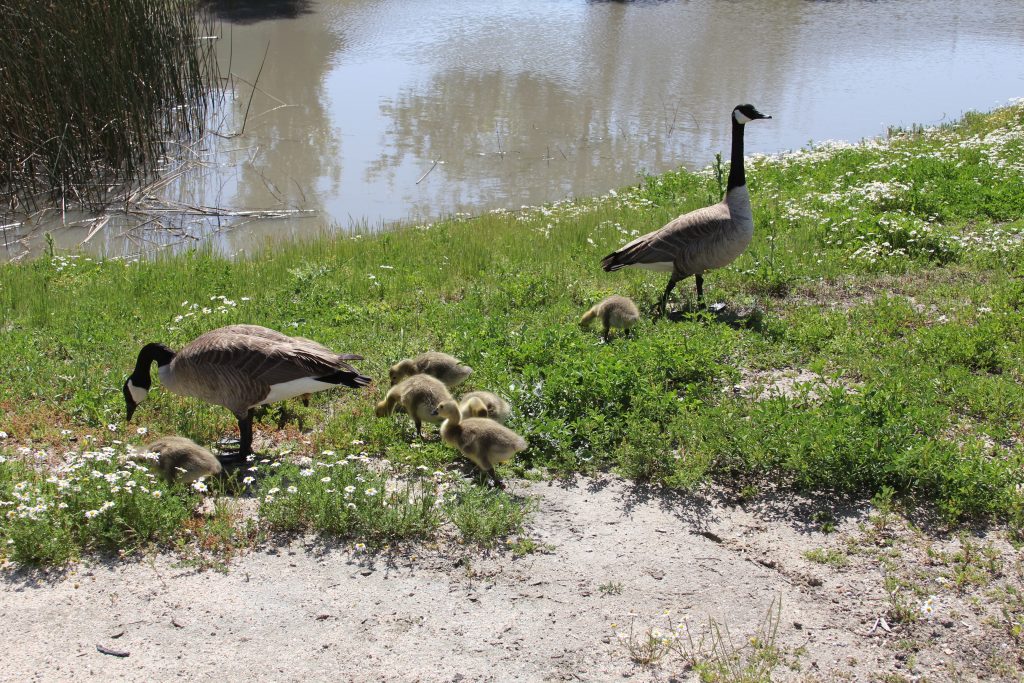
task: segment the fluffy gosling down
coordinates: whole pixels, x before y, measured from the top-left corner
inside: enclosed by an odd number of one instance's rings
[[[393,413],[397,406],[401,405],[407,414],[411,416],[415,423],[417,434],[422,439],[422,422],[441,423],[444,418],[438,416],[436,409],[441,403],[453,400],[445,384],[433,376],[425,374],[416,374],[401,381],[389,389],[384,399],[376,404],[375,413],[376,417],[384,417]]]
[[[442,403],[436,409],[437,414],[444,419],[440,431],[443,441],[457,449],[493,480],[496,487],[504,488],[504,484],[494,469],[494,465],[510,460],[516,453],[527,449],[527,441],[510,429],[488,418],[470,417],[463,419],[458,404],[454,401],[450,400]]]
[[[589,309],[581,318],[580,324],[585,330],[594,319],[600,319],[603,327],[602,338],[607,341],[611,328],[618,328],[627,332],[637,323],[640,317],[639,309],[631,299],[616,294],[603,300]]]
[[[504,424],[507,420],[511,413],[511,407],[505,399],[491,392],[485,391],[472,391],[463,395],[460,400],[460,412],[467,417],[485,417]]]
[[[156,459],[142,455],[136,456],[132,459],[146,465],[163,476],[168,483],[188,484],[202,477],[219,475],[222,471],[222,465],[210,451],[200,446],[190,439],[178,436],[167,436],[156,440],[147,446],[147,451],[156,455]]]
[[[418,374],[426,374],[437,378],[448,387],[453,387],[465,381],[474,370],[457,358],[441,352],[428,351],[410,359],[405,359],[391,366],[389,372],[391,384],[395,385],[406,378]]]

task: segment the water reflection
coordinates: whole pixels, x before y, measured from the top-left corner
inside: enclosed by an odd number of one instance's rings
[[[449,1],[398,0],[210,1],[223,20],[218,50],[222,73],[231,75],[232,97],[213,123],[218,134],[194,152],[200,164],[162,191],[182,204],[242,210],[307,208],[319,212],[315,219],[205,221],[189,223],[186,245],[206,238],[229,254],[263,241],[336,227],[425,219],[457,211],[478,212],[592,194],[634,182],[640,172],[704,166],[728,146],[727,114],[737,102],[753,102],[776,119],[747,138],[748,152],[773,152],[828,138],[854,139],[884,133],[887,124],[935,123],[974,108],[986,109],[1023,94],[1024,4],[1013,0],[903,0],[695,2],[544,0]],[[113,221],[87,245],[111,254],[134,250]],[[80,241],[89,228],[67,234]]]
[[[273,19],[292,19],[304,14],[313,12],[313,2],[309,0],[202,0],[201,4],[219,19],[242,24]]]

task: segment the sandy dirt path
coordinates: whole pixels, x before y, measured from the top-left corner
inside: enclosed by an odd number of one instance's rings
[[[888,605],[879,572],[870,565],[841,572],[805,560],[803,550],[836,543],[841,535],[812,532],[783,516],[711,504],[699,498],[655,495],[611,477],[563,485],[516,482],[516,491],[539,499],[528,533],[548,550],[516,558],[508,551],[483,552],[450,544],[368,556],[342,546],[324,547],[311,540],[255,551],[232,562],[228,574],[182,568],[171,554],[140,562],[85,563],[59,575],[7,570],[0,588],[0,680],[152,680],[403,681],[692,680],[695,674],[671,656],[654,669],[633,664],[618,634],[628,631],[632,613],[636,630],[665,624],[665,609],[700,635],[710,617],[726,625],[739,644],[755,632],[775,599],[783,600],[777,643],[800,671],[780,665],[774,680],[868,680],[901,665],[893,647],[899,635],[870,629]],[[935,657],[916,659],[919,670],[948,671],[937,640]],[[97,645],[130,654],[124,658],[99,652]]]

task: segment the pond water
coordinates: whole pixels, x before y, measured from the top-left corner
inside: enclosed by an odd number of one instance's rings
[[[219,62],[231,93],[210,123],[215,134],[194,149],[194,163],[153,194],[167,201],[203,208],[209,215],[151,221],[147,228],[134,228],[116,217],[99,229],[89,221],[56,233],[59,247],[73,247],[94,231],[85,249],[110,255],[131,254],[161,243],[189,246],[210,240],[227,254],[253,249],[269,240],[400,222],[420,222],[457,212],[476,213],[596,194],[637,181],[638,174],[711,164],[717,151],[728,155],[728,115],[735,103],[750,102],[775,117],[746,135],[747,153],[780,151],[827,139],[853,140],[884,134],[888,125],[937,124],[972,109],[990,109],[1024,93],[1024,4],[1016,0],[681,0],[675,1],[471,0],[208,0],[217,19]],[[7,248],[8,259],[39,242],[30,239]],[[285,217],[238,216],[237,212],[277,210]]]

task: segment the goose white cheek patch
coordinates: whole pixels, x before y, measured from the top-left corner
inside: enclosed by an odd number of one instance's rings
[[[137,387],[129,380],[128,381],[127,386],[134,402],[138,404],[144,401],[148,394],[148,390]]]
[[[737,109],[734,113],[734,117],[736,121],[740,124],[745,124],[753,120],[745,115]]]

